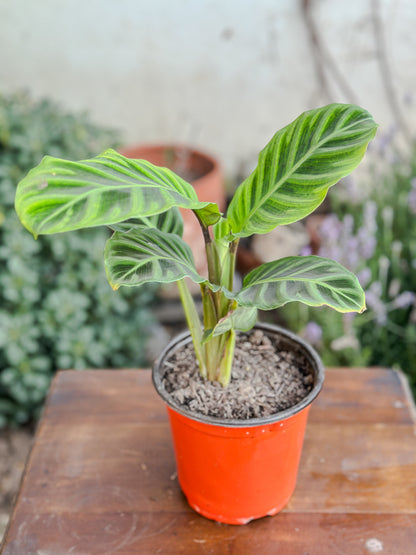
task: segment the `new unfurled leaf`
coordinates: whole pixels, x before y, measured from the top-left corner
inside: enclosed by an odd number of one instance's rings
[[[218,205],[215,203],[201,203],[202,208],[193,209],[198,219],[203,223],[205,227],[211,226],[217,223],[221,217],[221,213],[219,211]]]
[[[265,310],[274,309],[292,301],[299,301],[311,306],[327,305],[340,312],[362,312],[365,308],[365,302],[364,293],[355,275],[335,261],[315,256],[299,256],[283,258],[279,260],[264,264],[250,272],[244,280],[242,289],[235,297],[238,303],[244,306],[252,306]]]
[[[167,283],[178,281],[185,277],[189,277],[198,284],[206,280],[197,273],[190,247],[180,237],[152,228],[144,228],[138,229],[134,228],[126,232],[115,232],[106,243],[104,254],[106,273],[111,286],[115,289],[122,285],[129,286],[137,286],[148,282]]]
[[[341,104],[332,104],[325,107],[305,112],[289,125],[276,133],[270,142],[260,153],[257,167],[249,177],[239,186],[229,206],[227,217],[234,235],[242,237],[269,232],[278,225],[287,224],[297,221],[309,214],[323,201],[329,188],[351,172],[361,161],[369,141],[374,137],[377,126],[368,112],[356,106]]]
[[[164,212],[174,206],[196,210],[201,221],[213,222],[221,217],[218,208],[215,204],[199,201],[192,185],[183,180],[169,169],[157,167],[144,160],[131,160],[111,149],[92,159],[76,162],[46,156],[18,185],[15,202],[16,210],[22,222],[34,235],[60,232],[102,225],[110,225],[132,218],[143,218]]]
[[[221,242],[227,245],[232,239],[231,226],[226,218],[220,218],[213,228],[214,236],[217,242]]]

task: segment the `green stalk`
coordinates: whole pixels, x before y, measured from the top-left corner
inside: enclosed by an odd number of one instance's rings
[[[184,310],[186,319],[191,335],[197,360],[199,364],[201,374],[205,379],[207,376],[207,371],[202,343],[202,331],[200,319],[193,299],[184,278],[177,282],[181,300]]]
[[[215,298],[216,294],[205,284],[201,284],[201,291],[203,303],[203,308],[204,328],[207,330],[214,328],[218,320],[217,309],[217,303]],[[221,351],[220,336],[211,339],[204,344],[204,358],[206,363],[207,377],[210,381],[214,381],[217,379],[217,375],[219,362],[219,354]]]
[[[234,277],[236,261],[236,253],[238,245],[239,239],[237,239],[229,243],[224,260],[224,267],[222,271],[221,280],[221,284],[230,291],[233,291],[234,281]],[[233,301],[229,299],[223,294],[219,292],[220,298],[220,312],[222,318],[233,308]]]
[[[229,337],[226,338],[224,353],[220,364],[218,380],[223,387],[227,387],[230,381],[231,377],[231,372],[234,353],[236,337],[235,330],[231,330],[226,334],[222,334]]]
[[[199,218],[204,240],[206,256],[207,257],[208,275],[209,281],[214,284],[219,285],[221,276],[221,267],[219,259],[216,251],[215,246],[211,238],[208,228],[203,223]]]
[[[234,276],[236,263],[236,257],[239,240],[238,238],[230,242],[229,247],[229,255],[227,258],[228,265],[226,278],[227,278],[225,285],[229,291],[232,291],[233,289]]]
[[[235,332],[231,331],[212,338],[204,344],[204,358],[206,365],[208,380],[217,380],[225,387],[230,381],[235,342]],[[204,238],[209,280],[212,284],[224,286],[232,292],[238,239],[230,243],[223,267],[222,268],[216,242],[210,236],[208,228],[200,221]],[[227,315],[232,303],[221,291],[214,292],[205,284],[201,284],[201,291],[203,302],[204,326],[205,330],[213,329],[221,318]]]

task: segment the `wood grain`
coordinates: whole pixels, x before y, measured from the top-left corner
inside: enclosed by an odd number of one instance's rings
[[[165,408],[152,388],[149,370],[62,371],[55,377],[1,551],[5,555],[30,555],[189,554],[275,554],[318,555],[379,553],[408,555],[416,551],[416,432],[411,403],[400,376],[391,370],[377,369],[328,369],[324,388],[311,410],[296,491],[285,510],[277,516],[264,518],[244,526],[227,526],[204,519],[190,509],[178,486]]]

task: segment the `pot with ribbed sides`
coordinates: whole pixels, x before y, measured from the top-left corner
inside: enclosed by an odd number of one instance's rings
[[[324,378],[324,370],[319,356],[309,345],[296,335],[277,326],[257,324],[256,328],[263,330],[270,337],[277,337],[280,347],[300,353],[308,360],[313,377],[313,385],[307,396],[294,406],[270,416],[245,420],[230,420],[198,414],[173,402],[164,385],[164,377],[167,367],[165,363],[173,353],[191,341],[190,333],[185,333],[172,340],[155,363],[153,369],[153,382],[158,393],[166,403],[172,433],[179,483],[191,507],[204,516],[217,521],[230,524],[244,524],[253,519],[278,513],[286,505],[294,491],[303,442],[304,433],[310,406],[321,390]]]

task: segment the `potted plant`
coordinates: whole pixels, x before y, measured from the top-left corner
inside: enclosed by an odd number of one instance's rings
[[[46,156],[19,184],[16,195],[16,210],[24,226],[36,236],[102,225],[109,226],[114,232],[106,243],[104,258],[107,276],[112,287],[135,286],[148,282],[177,282],[189,328],[187,335],[173,341],[154,365],[153,378],[156,388],[167,404],[174,440],[179,482],[191,505],[200,513],[215,520],[237,524],[282,510],[294,488],[308,409],[322,386],[323,376],[322,364],[312,348],[295,336],[279,328],[261,327],[253,331],[258,309],[269,310],[297,300],[311,306],[328,305],[341,312],[365,310],[364,294],[355,276],[335,261],[314,256],[289,257],[264,264],[247,275],[240,290],[234,290],[234,269],[239,238],[270,232],[274,227],[297,221],[310,213],[325,199],[328,189],[358,165],[376,131],[376,124],[368,112],[354,105],[332,104],[304,113],[277,133],[260,153],[257,168],[237,189],[225,215],[221,214],[216,204],[199,200],[192,186],[168,169],[157,167],[146,161],[128,159],[111,149],[90,160],[75,162]],[[205,244],[208,276],[200,275],[196,270],[190,248],[181,238],[183,228],[179,208],[192,210],[199,221]],[[203,309],[202,324],[188,289],[186,277],[200,285]],[[249,413],[237,418],[229,407],[228,392],[233,390],[244,410],[250,403]],[[240,362],[239,374],[253,381],[254,386],[233,387],[237,355]],[[290,405],[279,393],[297,390],[298,385],[304,389]],[[267,399],[283,401],[276,410],[262,412]],[[183,385],[178,367],[191,374],[189,383]],[[272,394],[262,392],[260,386],[268,381]],[[202,414],[208,404],[214,404],[213,413]],[[244,353],[254,354],[254,358],[246,365]],[[225,405],[232,417],[220,416]],[[191,370],[197,365],[199,369],[196,377]],[[202,409],[196,407],[198,400],[202,400]]]

